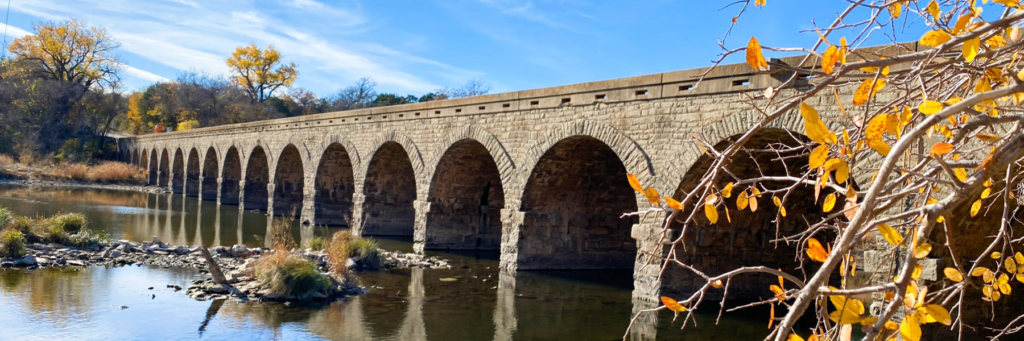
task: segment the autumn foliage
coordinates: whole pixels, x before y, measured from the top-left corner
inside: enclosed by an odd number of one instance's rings
[[[744,39],[745,46],[729,49],[729,40],[723,37],[720,62],[740,53],[753,71],[780,74],[782,85],[740,95],[740,101],[761,115],[747,130],[724,146],[699,134],[692,139],[712,162],[693,189],[672,197],[663,197],[632,174],[627,177],[632,188],[651,203],[651,208],[631,215],[662,215],[665,224],[656,237],[669,247],[643,251],[654,256],[644,266],[686,270],[701,283],[689,297],[661,297],[662,306],[640,312],[633,318],[663,310],[686,314],[684,328],[709,291],[724,290],[722,309],[730,284],[752,275],[778,277],[778,283],[765,286],[766,299],[753,305],[771,305],[766,340],[850,340],[856,327],[864,340],[920,340],[930,333],[1004,339],[1024,327],[1024,313],[1018,301],[1006,302],[1024,279],[1024,239],[1014,233],[1022,223],[1024,164],[1024,42],[1017,30],[1024,22],[1024,9],[1018,0],[878,1],[833,2],[838,18],[827,18],[830,25],[813,29],[805,47],[771,47],[772,37]],[[805,227],[790,235],[778,235],[771,244],[797,246],[798,269],[779,269],[753,265],[715,274],[705,273],[679,256],[699,225],[716,225],[759,210],[774,210],[776,223],[795,218]],[[740,155],[760,153],[802,160],[802,167],[787,167],[785,176],[745,176],[726,169]],[[746,145],[774,121],[802,121],[802,140],[798,146]],[[870,283],[853,285],[848,279],[864,269],[864,250],[883,250],[891,270],[871,269]],[[788,214],[793,190],[811,189],[818,216]],[[726,7],[739,9],[731,24],[740,26],[750,9],[770,5],[762,0],[745,0]],[[764,53],[806,51],[799,64],[782,64],[767,60]],[[925,259],[940,260],[937,280],[923,279]],[[818,317],[814,327],[796,328],[797,319]],[[881,38],[870,37],[873,30],[884,31],[888,44],[877,46]],[[784,315],[775,316],[776,306],[786,306]],[[673,235],[669,225],[681,227],[682,234]],[[811,75],[804,84],[796,82],[800,75]],[[872,296],[872,303],[854,297]],[[879,304],[879,310],[867,309],[873,303]]]

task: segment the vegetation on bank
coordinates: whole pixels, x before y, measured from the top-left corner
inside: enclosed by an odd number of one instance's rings
[[[0,153],[0,178],[7,177],[26,179],[55,180],[67,180],[110,184],[114,183],[121,184],[142,185],[146,183],[146,171],[132,164],[112,161],[105,161],[90,165],[86,163],[55,162],[48,159],[39,161],[30,158],[25,160],[17,160],[11,156]]]
[[[60,214],[49,217],[39,217],[33,218],[22,216],[16,216],[6,209],[0,208],[0,257],[10,257],[15,258],[24,257],[27,243],[54,243],[83,248],[109,243],[111,239],[107,234],[89,229],[87,217],[79,213]]]

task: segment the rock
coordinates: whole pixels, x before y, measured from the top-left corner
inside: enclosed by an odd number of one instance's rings
[[[182,246],[177,246],[174,251],[178,254],[180,255],[184,255],[189,253],[189,251],[186,247]]]
[[[71,266],[84,266],[87,265],[83,262],[79,260],[67,260],[66,263]]]
[[[168,284],[167,287],[167,288],[171,288],[175,291],[180,291],[182,288],[180,286],[172,284]]]
[[[26,256],[22,258],[17,260],[16,259],[16,264],[22,266],[29,266],[36,265],[37,263],[36,258],[32,256]]]
[[[162,244],[162,243],[161,239],[157,236],[154,236],[152,240],[152,243],[155,244]]]
[[[199,246],[194,246],[189,249],[189,253],[194,253],[199,251],[201,247]]]
[[[218,294],[222,294],[230,292],[230,289],[228,285],[222,284],[217,284],[209,283],[205,288],[206,291],[210,293]]]
[[[119,251],[113,250],[115,251],[111,251],[109,256],[112,257],[119,257],[123,254]]]
[[[357,263],[354,259],[355,258],[350,258],[346,260],[346,267],[348,268],[352,268],[356,267]]]
[[[231,254],[234,257],[243,257],[248,256],[250,252],[247,247],[243,244],[237,244],[232,247]]]
[[[314,292],[311,296],[313,299],[318,300],[322,300],[327,298],[328,296],[325,294],[318,291],[319,292]]]

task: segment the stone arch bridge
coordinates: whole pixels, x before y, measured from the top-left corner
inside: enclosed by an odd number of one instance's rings
[[[776,87],[791,74],[782,71],[754,74],[746,64],[719,66],[696,88],[696,80],[706,68],[468,98],[338,112],[139,136],[119,141],[122,158],[147,170],[150,184],[225,205],[296,217],[304,224],[348,226],[359,235],[412,235],[417,249],[499,250],[503,270],[634,268],[634,294],[649,300],[671,285],[657,280],[657,267],[642,267],[648,256],[639,251],[662,250],[654,236],[661,228],[665,217],[621,218],[622,213],[650,207],[646,199],[630,190],[625,174],[636,174],[642,183],[678,197],[701,175],[709,160],[692,141],[698,134],[712,143],[726,143],[761,117],[744,101],[761,96],[765,87]],[[697,229],[696,247],[689,250],[686,257],[707,268],[726,268],[777,257],[779,262],[792,261],[792,250],[779,250],[766,242],[774,214],[743,217],[733,212],[733,223]],[[798,114],[792,120],[781,122],[757,142],[771,143],[799,136],[804,130]],[[816,100],[826,121],[840,116],[823,108],[835,100],[830,91]],[[692,279],[671,277],[685,287]],[[852,91],[841,92],[848,102]],[[801,213],[794,206],[789,215]]]

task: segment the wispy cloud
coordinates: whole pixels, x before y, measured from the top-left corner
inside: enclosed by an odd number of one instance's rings
[[[235,47],[255,43],[260,46],[273,45],[289,60],[295,61],[299,66],[300,76],[296,86],[308,88],[324,95],[348,85],[360,77],[373,77],[384,91],[422,93],[441,87],[434,82],[412,73],[440,75],[440,77],[464,80],[481,75],[477,72],[462,69],[434,60],[396,50],[372,41],[360,41],[358,33],[367,30],[370,21],[355,4],[350,8],[342,8],[312,0],[279,0],[275,3],[219,0],[202,1],[174,0],[141,3],[128,0],[90,0],[75,2],[59,0],[12,0],[12,10],[45,20],[61,20],[73,17],[91,24],[104,27],[120,42],[130,65],[135,57],[146,60],[138,65],[160,64],[175,70],[138,68],[125,70],[133,76],[151,82],[184,70],[193,69],[219,74],[228,73],[224,60]]]
[[[0,28],[6,33],[7,41],[9,42],[14,39],[24,36],[33,34],[28,31],[18,27],[6,25],[7,24],[0,23]]]
[[[168,78],[154,74],[150,72],[143,70],[130,66],[125,66],[125,72],[130,75],[153,83],[160,82],[165,82],[169,80]]]

